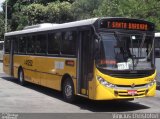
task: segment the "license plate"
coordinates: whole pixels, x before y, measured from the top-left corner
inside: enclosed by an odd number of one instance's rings
[[[134,95],[137,94],[137,90],[128,90],[128,94],[130,95]]]

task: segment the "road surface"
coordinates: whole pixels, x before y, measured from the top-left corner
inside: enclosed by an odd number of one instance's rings
[[[140,112],[149,113],[160,113],[160,92],[158,89],[155,97],[144,98],[140,99],[136,99],[133,101],[129,102],[109,101],[94,101],[82,98],[81,97],[77,103],[71,104],[64,102],[61,93],[53,90],[36,85],[32,84],[28,84],[28,85],[24,87],[20,85],[19,85],[17,80],[9,77],[3,73],[2,68],[2,63],[0,63],[0,113],[8,113],[6,112],[13,113],[86,113],[101,112],[105,113],[112,112],[116,113],[114,112],[142,113]]]

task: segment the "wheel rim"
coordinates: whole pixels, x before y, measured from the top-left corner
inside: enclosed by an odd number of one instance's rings
[[[21,70],[20,72],[20,78],[19,76],[20,82],[23,82],[23,74]]]
[[[65,95],[68,97],[72,96],[72,89],[71,85],[66,85],[65,88]]]

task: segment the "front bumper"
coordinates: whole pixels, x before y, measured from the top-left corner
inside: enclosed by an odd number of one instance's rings
[[[148,87],[142,86],[134,88],[119,87],[113,88],[108,88],[102,85],[98,85],[96,88],[96,92],[94,98],[95,96],[94,100],[107,100],[122,99],[128,99],[139,98],[151,96],[155,96],[156,88],[156,84],[155,82],[152,86]],[[137,92],[137,93],[133,95],[129,94],[128,95],[128,90],[136,90]]]

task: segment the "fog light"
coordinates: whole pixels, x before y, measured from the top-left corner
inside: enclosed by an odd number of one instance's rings
[[[118,96],[118,91],[114,91],[115,96]]]
[[[148,89],[145,91],[145,94],[146,96],[149,90]]]

